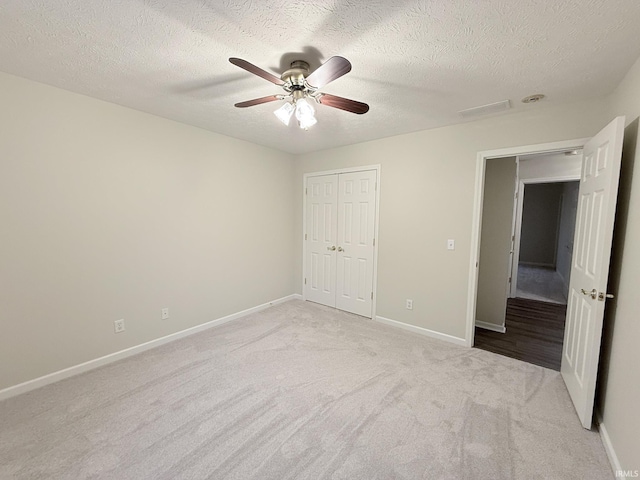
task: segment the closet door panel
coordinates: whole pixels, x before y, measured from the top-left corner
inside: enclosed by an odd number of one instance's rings
[[[338,175],[327,175],[308,178],[306,188],[307,201],[306,206],[306,238],[307,244],[305,276],[305,296],[307,300],[334,307],[336,306],[336,246],[338,221],[337,217]]]
[[[338,195],[337,265],[336,308],[368,317],[372,315],[373,274],[376,196],[377,171],[367,171],[339,174]]]

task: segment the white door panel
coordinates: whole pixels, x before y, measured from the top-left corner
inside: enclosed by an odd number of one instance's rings
[[[308,177],[306,188],[306,220],[305,299],[368,317],[372,317],[376,203],[377,170]]]
[[[585,428],[591,428],[605,301],[618,186],[625,118],[618,117],[587,143],[584,148],[573,256],[562,359],[561,372],[581,422]]]
[[[336,264],[336,241],[338,185],[338,179],[334,174],[325,176],[311,177],[307,180],[307,216],[306,223],[307,227],[306,274],[305,294],[307,299],[316,302],[330,306],[335,306]]]
[[[377,171],[363,171],[339,175],[338,214],[338,237],[336,301],[337,308],[371,318],[373,285],[374,235]]]

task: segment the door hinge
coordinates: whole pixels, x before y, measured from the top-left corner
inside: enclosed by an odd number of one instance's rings
[[[374,190],[377,191],[377,182],[375,182],[375,185]]]
[[[305,277],[304,282],[305,286],[307,284],[307,280]]]
[[[308,188],[305,188],[305,195],[309,194],[308,193]]]
[[[373,301],[373,292],[371,292],[371,298]]]
[[[375,248],[375,237],[373,240],[373,245]]]
[[[515,240],[515,235],[512,235],[512,242],[516,241]]]
[[[509,277],[508,282],[508,283],[512,283],[512,277]]]
[[[307,239],[307,235],[305,232],[305,236],[304,237],[306,241]]]

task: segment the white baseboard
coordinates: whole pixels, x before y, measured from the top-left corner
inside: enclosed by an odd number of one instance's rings
[[[500,333],[505,333],[507,328],[503,325],[498,325],[490,323],[480,321],[476,320],[475,323],[476,327]]]
[[[598,426],[598,430],[607,455],[610,462],[612,468],[614,472],[622,471],[623,469],[620,463],[616,454],[612,443],[605,426],[602,420],[602,416],[599,411],[596,410],[596,419]]]
[[[452,343],[463,346],[467,346],[467,343],[465,339],[453,336],[435,331],[401,322],[393,320],[380,316],[377,316],[373,319],[379,322],[412,332]]]
[[[294,294],[219,318],[145,343],[110,354],[31,380],[0,390],[0,401],[41,387],[64,379],[137,354],[145,351],[208,329],[240,318],[288,301],[302,298],[301,294]]]

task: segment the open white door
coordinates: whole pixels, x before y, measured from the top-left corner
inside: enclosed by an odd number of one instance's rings
[[[561,369],[562,375],[582,424],[586,428],[591,429],[607,284],[620,169],[625,117],[617,117],[584,146],[572,265]]]

